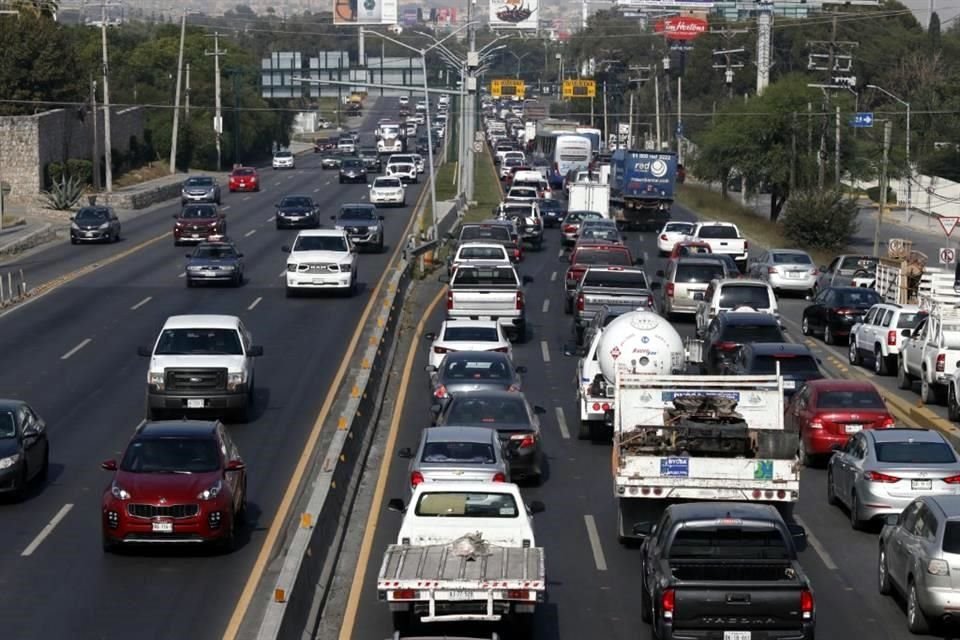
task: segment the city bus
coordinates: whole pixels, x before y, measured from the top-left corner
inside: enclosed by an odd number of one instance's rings
[[[554,162],[560,174],[565,176],[572,170],[585,170],[589,168],[593,155],[592,142],[581,134],[566,134],[557,136],[554,151]]]

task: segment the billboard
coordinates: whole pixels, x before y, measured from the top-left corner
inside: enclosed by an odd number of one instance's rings
[[[335,25],[390,24],[396,24],[398,20],[398,8],[399,0],[333,0],[333,19]]]
[[[714,0],[613,0],[614,6],[624,8],[643,8],[666,9],[673,9],[682,8],[708,11],[714,7]],[[839,3],[843,0],[838,0]]]
[[[420,18],[417,7],[405,7],[401,14],[401,24],[405,26],[414,26],[418,24],[420,20]]]
[[[452,7],[442,7],[437,9],[436,15],[437,19],[436,24],[451,25],[456,23],[457,15],[457,9]]]
[[[489,24],[491,29],[537,30],[539,17],[539,0],[490,0],[490,13]]]
[[[687,41],[695,39],[699,35],[707,32],[709,26],[707,20],[701,18],[680,16],[674,16],[658,21],[655,25],[655,32],[664,34],[668,40],[674,40]]]

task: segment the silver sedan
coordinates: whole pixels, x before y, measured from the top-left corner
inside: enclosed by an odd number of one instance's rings
[[[408,481],[411,492],[419,483],[442,481],[509,482],[509,470],[503,447],[495,430],[479,427],[435,427],[424,429],[416,451],[406,448],[399,452],[400,457],[410,459],[408,471]]]
[[[762,253],[748,268],[748,276],[766,281],[777,291],[811,292],[816,282],[819,272],[812,258],[805,251],[790,249],[774,249]]]
[[[842,504],[848,508],[852,527],[858,530],[876,518],[890,514],[898,514],[917,497],[939,495],[960,495],[960,459],[954,449],[938,431],[925,429],[894,428],[862,431],[852,437],[843,448],[835,452],[828,465],[827,487],[828,501],[834,505]]]

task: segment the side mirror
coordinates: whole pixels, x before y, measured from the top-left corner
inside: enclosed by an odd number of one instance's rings
[[[241,460],[235,459],[229,461],[225,469],[227,472],[240,471],[245,469],[245,463]]]
[[[434,373],[437,371],[437,367],[434,365],[429,365],[429,364],[424,367],[425,372],[430,373]]]
[[[529,513],[532,515],[544,512],[546,509],[545,504],[541,501],[535,500],[530,502],[528,506]]]
[[[431,341],[435,340],[437,338],[437,334],[433,332],[429,332],[423,335],[424,338]]]
[[[276,203],[274,206],[279,209],[281,205],[279,204],[281,203]]]
[[[281,251],[285,253],[291,253],[291,250],[289,246],[284,245],[284,246],[281,247]]]
[[[68,219],[72,222],[75,221],[75,216],[72,216]]]
[[[901,336],[904,337],[910,337],[911,333],[911,329],[903,329],[901,332]]]
[[[662,270],[657,270],[655,273],[656,276],[660,278],[665,278],[665,274],[664,270],[660,269]]]
[[[189,259],[193,257],[193,254],[189,253],[188,253],[184,255],[186,256],[185,257]]]
[[[137,349],[138,356],[143,357],[151,357],[152,353],[151,349],[145,346],[139,346]]]
[[[895,526],[899,524],[900,520],[900,514],[885,514],[882,519],[884,525],[889,526]]]
[[[102,462],[100,467],[104,470],[111,471],[117,471],[117,464],[116,460],[111,459]]]
[[[536,415],[545,415],[547,410],[543,407],[538,405],[534,405],[533,410]]]
[[[436,404],[431,405],[430,410],[434,415],[439,415],[442,409],[442,405],[438,403]]]
[[[534,278],[533,277],[528,275],[524,275],[521,279],[523,284],[525,285],[530,284],[534,282]]]
[[[264,353],[264,348],[260,345],[253,345],[249,348],[247,356],[252,357],[261,357]]]
[[[526,366],[518,366],[515,368],[515,372],[521,374],[526,374],[528,370]]]
[[[662,283],[658,282],[654,282],[650,284],[650,290],[653,291],[657,291],[662,289]]]
[[[653,522],[643,521],[645,522],[640,522],[633,525],[632,530],[633,535],[639,538],[646,538],[651,535],[655,526]]]
[[[409,459],[413,457],[413,453],[411,448],[406,447],[399,450],[398,455],[401,458]]]
[[[244,257],[244,254],[243,253],[239,253],[238,252],[237,257],[242,258]]]
[[[378,218],[380,221],[384,221],[385,219],[386,218],[382,215],[378,216]]]
[[[336,221],[337,217],[336,215],[331,215],[330,218],[330,220]]]
[[[792,538],[797,551],[802,551],[806,549],[807,545],[807,533],[803,527],[795,523],[788,523],[787,528]]]
[[[174,214],[171,216],[173,219],[177,219],[179,216],[178,214]]]
[[[405,513],[406,509],[403,500],[398,498],[394,498],[389,500],[387,506],[388,510],[397,512],[401,513]]]

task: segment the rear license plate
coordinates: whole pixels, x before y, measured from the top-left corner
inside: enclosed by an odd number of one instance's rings
[[[325,284],[325,280],[321,278],[313,278],[312,280],[312,284],[316,285],[320,285]]]
[[[704,292],[700,291],[698,291],[693,293],[692,298],[695,300],[703,300],[704,298]]]
[[[451,591],[453,592],[437,593],[438,599],[444,599],[458,601],[466,601],[478,599],[482,599],[475,596],[474,592],[466,591]]]
[[[201,398],[199,399],[193,398],[187,400],[187,408],[194,409],[201,409],[205,407],[205,401]]]
[[[784,389],[795,389],[797,383],[793,380],[785,380],[784,379],[783,384]]]
[[[802,277],[803,273],[794,271],[795,272],[787,272],[787,276],[790,278],[798,279]]]
[[[911,488],[914,490],[928,490],[932,488],[932,480],[911,480]]]
[[[723,640],[751,640],[751,635],[752,635],[750,631],[724,631]]]
[[[863,429],[863,424],[846,424],[844,428],[846,433],[857,433]]]
[[[193,235],[192,233],[192,238],[193,238],[197,239],[201,237],[200,234],[198,234],[194,233]]]
[[[152,522],[152,531],[156,533],[173,533],[173,522],[168,520],[159,520]]]

